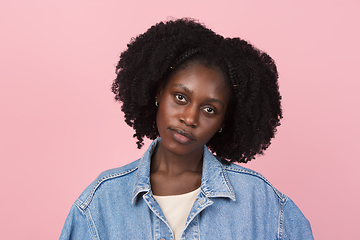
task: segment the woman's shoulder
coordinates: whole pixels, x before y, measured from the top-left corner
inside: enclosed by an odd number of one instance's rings
[[[255,188],[259,190],[261,189],[266,191],[270,191],[274,193],[280,201],[286,201],[287,196],[279,191],[261,174],[255,171],[233,163],[229,164],[224,164],[223,162],[222,166],[230,180],[231,184],[234,188],[241,187],[241,188],[246,187],[247,189],[251,188]]]
[[[101,186],[105,184],[107,185],[106,189],[113,189],[114,187],[121,188],[127,187],[126,184],[121,184],[122,181],[129,181],[128,177],[135,178],[135,174],[139,164],[139,159],[128,164],[121,167],[116,168],[107,170],[99,174],[97,178],[83,191],[75,203],[81,208],[84,209],[87,207],[101,187]]]
[[[140,159],[137,160],[132,162],[125,165],[121,167],[116,168],[107,170],[100,173],[93,183],[100,184],[105,181],[111,179],[118,178],[126,175],[130,173],[135,171],[138,167]]]

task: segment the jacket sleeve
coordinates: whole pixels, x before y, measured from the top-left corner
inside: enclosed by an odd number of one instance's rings
[[[308,221],[300,210],[291,199],[288,198],[285,202],[280,223],[281,224],[280,229],[280,239],[289,240],[287,239],[296,240],[312,240],[314,239],[309,221]]]
[[[91,225],[92,226],[93,226],[91,218],[90,213],[82,210],[74,203],[71,208],[70,212],[68,215],[61,233],[59,240],[80,240],[87,239],[91,240],[100,239],[97,237],[96,231],[92,231]]]

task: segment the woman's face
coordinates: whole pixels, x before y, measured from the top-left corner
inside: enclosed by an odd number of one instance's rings
[[[163,89],[159,91],[157,96],[159,104],[156,121],[158,130],[164,146],[167,150],[178,155],[185,155],[193,153],[197,151],[203,151],[203,147],[223,125],[225,115],[229,102],[229,96],[230,90],[222,73],[219,68],[215,67],[209,68],[198,62],[193,62],[184,69],[172,75]]]

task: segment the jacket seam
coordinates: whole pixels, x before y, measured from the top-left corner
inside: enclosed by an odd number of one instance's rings
[[[86,209],[85,212],[86,218],[87,216],[90,231],[94,239],[95,240],[100,240],[100,238],[96,229],[95,224],[91,216],[90,210],[88,209]]]
[[[94,240],[98,240],[100,239],[96,229],[95,224],[91,216],[89,209],[85,210],[80,207],[80,203],[78,200],[73,203],[80,212],[82,214],[86,217],[87,223],[88,228],[90,232],[90,234]]]
[[[138,168],[137,166],[133,168],[125,171],[123,172],[107,175],[99,179],[96,183],[89,195],[83,203],[78,206],[83,210],[85,210],[90,203],[98,187],[104,182],[108,180],[123,176],[136,170]]]
[[[280,208],[279,221],[278,234],[278,238],[279,240],[283,239],[284,229],[283,230],[285,217],[284,213],[284,209],[285,205],[288,201],[287,202],[287,198],[284,198],[283,201],[280,202]]]

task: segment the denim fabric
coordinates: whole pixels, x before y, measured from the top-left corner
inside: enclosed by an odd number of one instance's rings
[[[207,240],[216,239],[313,239],[310,224],[292,200],[278,191],[261,175],[253,171],[234,164],[224,165],[204,147],[204,156],[201,189],[189,214],[181,239],[203,239]],[[152,193],[150,185],[150,162],[151,156],[160,140],[158,137],[151,145],[142,158],[125,166],[103,172],[81,195],[74,203],[67,218],[60,237],[61,240],[72,239],[162,239],[170,240],[174,239],[173,233]]]

